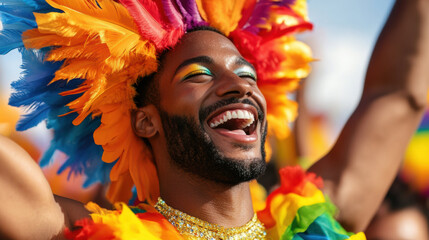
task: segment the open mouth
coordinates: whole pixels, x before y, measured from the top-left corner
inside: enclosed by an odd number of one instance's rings
[[[250,135],[254,134],[256,129],[257,123],[257,118],[253,112],[248,110],[242,109],[235,110],[227,110],[220,113],[215,116],[208,121],[208,125],[213,129],[218,130],[222,132],[228,131],[230,133],[238,135]]]

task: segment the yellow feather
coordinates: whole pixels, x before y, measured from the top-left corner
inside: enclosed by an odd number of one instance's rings
[[[199,13],[202,18],[203,19],[207,22],[208,22],[208,18],[203,5],[202,0],[195,0]]]
[[[72,20],[77,20],[76,25],[79,25],[79,22],[88,22],[90,26],[80,26],[82,27],[106,29],[111,29],[114,31],[123,31],[126,29],[132,32],[138,32],[133,20],[126,9],[120,4],[110,0],[91,0],[81,1],[59,0],[46,0],[50,5],[61,10],[66,14],[68,19]]]
[[[207,0],[198,0],[197,4],[200,13],[205,20],[210,23],[210,25],[216,28],[228,36],[230,32],[236,29],[237,26],[241,17],[241,13],[244,6],[245,0],[221,0],[217,1]]]
[[[58,72],[53,80],[65,79],[69,80],[77,78],[86,79],[84,83],[85,87],[66,92],[62,95],[75,94],[85,91],[83,95],[68,105],[71,109],[77,111],[80,115],[75,119],[74,124],[78,124],[91,113],[100,114],[98,108],[105,104],[125,102],[131,100],[134,92],[129,90],[131,84],[135,82],[137,76],[143,73],[155,70],[157,66],[156,61],[156,51],[154,45],[142,40],[132,18],[123,6],[111,0],[87,0],[83,1],[47,0],[50,5],[63,11],[62,13],[35,14],[38,25],[38,30],[29,31],[24,34],[26,46],[32,48],[40,48],[48,46],[59,46],[48,55],[48,60],[53,61],[67,60]],[[106,89],[116,89],[116,92],[112,90],[106,92]],[[121,88],[123,94],[117,94]],[[108,76],[115,75],[115,78]],[[144,66],[147,62],[149,66]]]
[[[42,48],[48,46],[68,46],[72,45],[72,41],[76,41],[76,39],[66,38],[59,36],[51,34],[46,34],[42,33],[37,29],[30,29],[32,30],[28,30],[23,33],[23,42],[26,48],[33,48],[37,49]]]
[[[112,55],[118,56],[131,53],[132,51],[140,40],[140,36],[133,20],[123,6],[113,1],[99,0],[96,2],[95,0],[85,1],[50,0],[49,0],[47,2],[53,6],[64,11],[64,14],[58,14],[57,18],[68,23],[74,30],[74,27],[81,29],[89,33],[97,33],[100,38],[101,42],[107,44]],[[57,30],[61,33],[68,38],[69,28],[65,28]],[[53,26],[57,24],[56,21],[52,21],[48,19],[49,23]],[[100,4],[100,8],[96,5]],[[51,27],[50,30],[55,29]]]
[[[308,16],[307,5],[307,0],[296,0],[294,4],[292,5],[292,9],[298,14],[302,17],[307,21],[309,20]]]
[[[48,55],[46,59],[48,61],[62,61],[68,59],[82,58],[83,59],[91,59],[95,60],[100,59],[106,59],[109,55],[109,51],[106,45],[102,44],[91,44],[91,43],[83,46],[79,45],[70,46],[66,46],[59,48],[51,50]]]

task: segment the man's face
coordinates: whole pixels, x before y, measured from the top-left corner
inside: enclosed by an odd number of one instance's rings
[[[250,64],[243,59],[235,47],[226,37],[211,31],[197,31],[185,35],[179,44],[170,52],[166,55],[162,63],[163,67],[159,74],[160,110],[167,150],[173,162],[181,169],[207,179],[228,184],[235,184],[255,178],[261,174],[265,168],[264,143],[266,131],[266,101],[257,86],[256,72]]]

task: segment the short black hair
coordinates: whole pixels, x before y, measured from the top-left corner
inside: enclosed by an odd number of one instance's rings
[[[148,75],[144,76],[139,76],[136,82],[133,86],[136,90],[136,94],[133,99],[134,102],[138,109],[139,108],[145,106],[149,104],[153,104],[158,107],[160,102],[159,86],[159,82],[156,78],[156,73],[162,70],[162,64],[163,60],[169,49],[165,49],[158,57],[158,69],[154,72]]]
[[[190,33],[192,32],[205,30],[215,32],[226,37],[226,35],[216,28],[210,26],[204,25],[200,25],[202,26],[198,26],[193,28],[189,30],[188,29],[186,33]]]
[[[155,80],[155,76],[156,72],[155,72],[148,75],[142,77],[138,77],[137,82],[132,86],[136,89],[136,94],[133,99],[135,104],[138,108],[145,106],[149,104],[153,104],[158,105],[160,100],[159,93],[159,82]]]
[[[145,106],[149,104],[153,104],[158,107],[160,103],[159,82],[156,78],[156,73],[162,70],[162,63],[165,56],[171,49],[166,49],[158,55],[158,69],[154,72],[148,75],[138,77],[137,82],[132,86],[136,89],[136,94],[133,100],[138,108]],[[222,35],[226,37],[223,33],[214,27],[202,25],[191,29],[186,32],[187,33],[204,30],[208,31],[212,31]]]

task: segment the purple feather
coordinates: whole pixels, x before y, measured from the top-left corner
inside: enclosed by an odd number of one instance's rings
[[[282,6],[291,5],[295,3],[297,1],[295,0],[283,0],[279,2],[278,1],[276,5]]]
[[[261,0],[256,3],[250,18],[249,19],[244,25],[242,29],[246,30],[254,34],[257,34],[259,30],[259,25],[264,24],[267,19],[269,15],[270,9],[273,6],[289,6],[295,3],[295,0],[284,0],[280,1],[266,0]]]
[[[199,13],[198,8],[194,0],[176,0],[176,3],[184,19],[186,30],[188,30],[196,27],[203,26],[207,25],[207,24],[201,17]]]
[[[171,1],[173,0],[162,0],[162,4],[164,8],[165,13],[173,27],[178,28],[182,28],[183,26],[183,22],[182,17],[175,7],[173,2]]]
[[[266,20],[268,18],[269,12],[270,9],[273,4],[274,3],[270,0],[261,0],[263,1],[258,1],[255,5],[251,16],[247,22],[243,27],[243,29],[255,34],[259,31],[258,25],[263,24]]]

